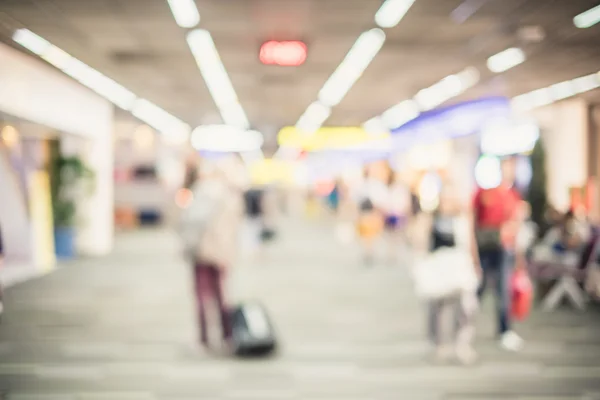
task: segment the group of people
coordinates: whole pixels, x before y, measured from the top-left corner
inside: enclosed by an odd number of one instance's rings
[[[516,163],[513,158],[508,157],[502,161],[502,183],[494,189],[477,189],[471,204],[465,204],[450,182],[444,183],[439,198],[439,205],[429,219],[419,218],[420,212],[418,199],[408,186],[392,174],[388,182],[367,175],[357,190],[338,183],[337,203],[336,207],[342,218],[353,218],[355,229],[364,248],[365,261],[369,266],[373,261],[375,244],[385,233],[388,237],[392,254],[397,255],[399,250],[413,252],[418,251],[406,234],[406,228],[418,221],[418,225],[429,220],[428,236],[429,252],[434,252],[442,248],[451,248],[463,243],[479,283],[472,296],[466,297],[458,293],[429,301],[428,308],[428,333],[438,359],[458,358],[460,362],[471,363],[477,356],[472,344],[474,335],[474,316],[482,297],[488,288],[492,288],[496,303],[498,340],[501,347],[509,351],[519,351],[525,342],[512,328],[510,310],[511,299],[510,278],[514,270],[526,268],[525,255],[535,236],[527,222],[531,210],[514,186]],[[455,227],[461,220],[467,228],[462,234]],[[445,315],[452,315],[451,329],[446,327]],[[354,209],[354,213],[347,211]]]
[[[362,245],[365,265],[371,266],[375,261],[376,246],[380,239],[384,238],[387,243],[387,257],[390,263],[397,263],[403,249],[409,244],[406,235],[406,230],[415,213],[412,190],[396,175],[391,173],[386,182],[366,171],[363,182],[352,184],[339,180],[336,184],[334,189],[328,198],[329,205],[337,214],[343,232],[350,230],[357,235]]]

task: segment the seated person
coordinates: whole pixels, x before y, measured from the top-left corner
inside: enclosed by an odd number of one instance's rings
[[[550,229],[544,237],[540,248],[538,248],[536,259],[547,258],[567,263],[577,263],[591,238],[591,228],[588,223],[576,215],[575,211],[571,210],[564,215],[564,216],[557,226]]]

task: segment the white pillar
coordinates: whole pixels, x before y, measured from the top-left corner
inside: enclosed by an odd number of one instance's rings
[[[77,243],[79,252],[88,255],[104,255],[112,249],[113,237],[113,158],[112,138],[114,115],[113,105],[88,89],[37,59],[0,43],[0,110],[16,117],[42,125],[58,132],[67,132],[74,136],[85,139],[88,148],[79,153],[96,174],[96,191],[90,198],[78,205],[84,218],[81,225],[77,226]]]
[[[551,205],[563,211],[570,206],[570,197],[569,188],[574,187],[581,187],[585,185],[588,177],[588,147],[589,112],[587,103],[581,99],[572,99],[547,106],[534,111],[534,115],[541,127],[542,139],[546,152],[546,164],[548,199]]]
[[[479,135],[472,135],[464,137],[453,139],[453,150],[452,155],[448,169],[448,173],[454,189],[460,202],[466,206],[470,206],[474,194],[476,189],[476,184],[474,176],[474,170],[479,154]]]
[[[95,191],[81,205],[81,214],[85,217],[77,232],[77,246],[79,253],[87,255],[106,255],[112,250],[114,238],[114,167],[113,124],[114,118],[112,105],[106,103],[103,118],[96,118],[100,123],[94,127],[95,133],[87,142],[82,158],[95,173]]]

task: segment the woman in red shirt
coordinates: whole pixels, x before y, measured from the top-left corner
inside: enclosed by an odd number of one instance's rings
[[[495,294],[498,313],[498,330],[501,346],[507,350],[514,351],[521,350],[524,341],[511,329],[509,312],[510,308],[510,276],[515,265],[516,237],[519,227],[519,222],[517,218],[521,197],[513,186],[515,178],[515,158],[511,157],[502,160],[502,182],[498,187],[490,189],[479,189],[475,195],[473,206],[475,241],[474,249],[475,261],[481,265],[482,281],[478,294],[481,299],[491,279],[495,281]]]

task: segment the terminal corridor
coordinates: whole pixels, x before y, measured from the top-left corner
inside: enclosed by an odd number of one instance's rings
[[[478,349],[482,360],[472,368],[430,363],[424,331],[424,309],[413,293],[408,267],[380,265],[364,268],[357,251],[334,242],[332,221],[288,221],[283,227],[278,244],[270,250],[265,261],[241,263],[230,275],[231,303],[241,299],[259,299],[267,305],[282,341],[279,354],[272,359],[242,360],[204,354],[195,344],[196,334],[188,268],[180,259],[176,237],[168,231],[152,230],[119,234],[115,253],[108,258],[72,263],[47,276],[9,289],[6,295],[7,311],[0,325],[0,391],[8,400],[59,399],[63,400],[232,399],[382,400],[403,399],[600,399],[600,314],[594,309],[579,314],[568,308],[545,314],[538,311],[517,328],[528,341],[523,353],[505,354],[493,343],[492,302],[487,300],[478,322]]]

